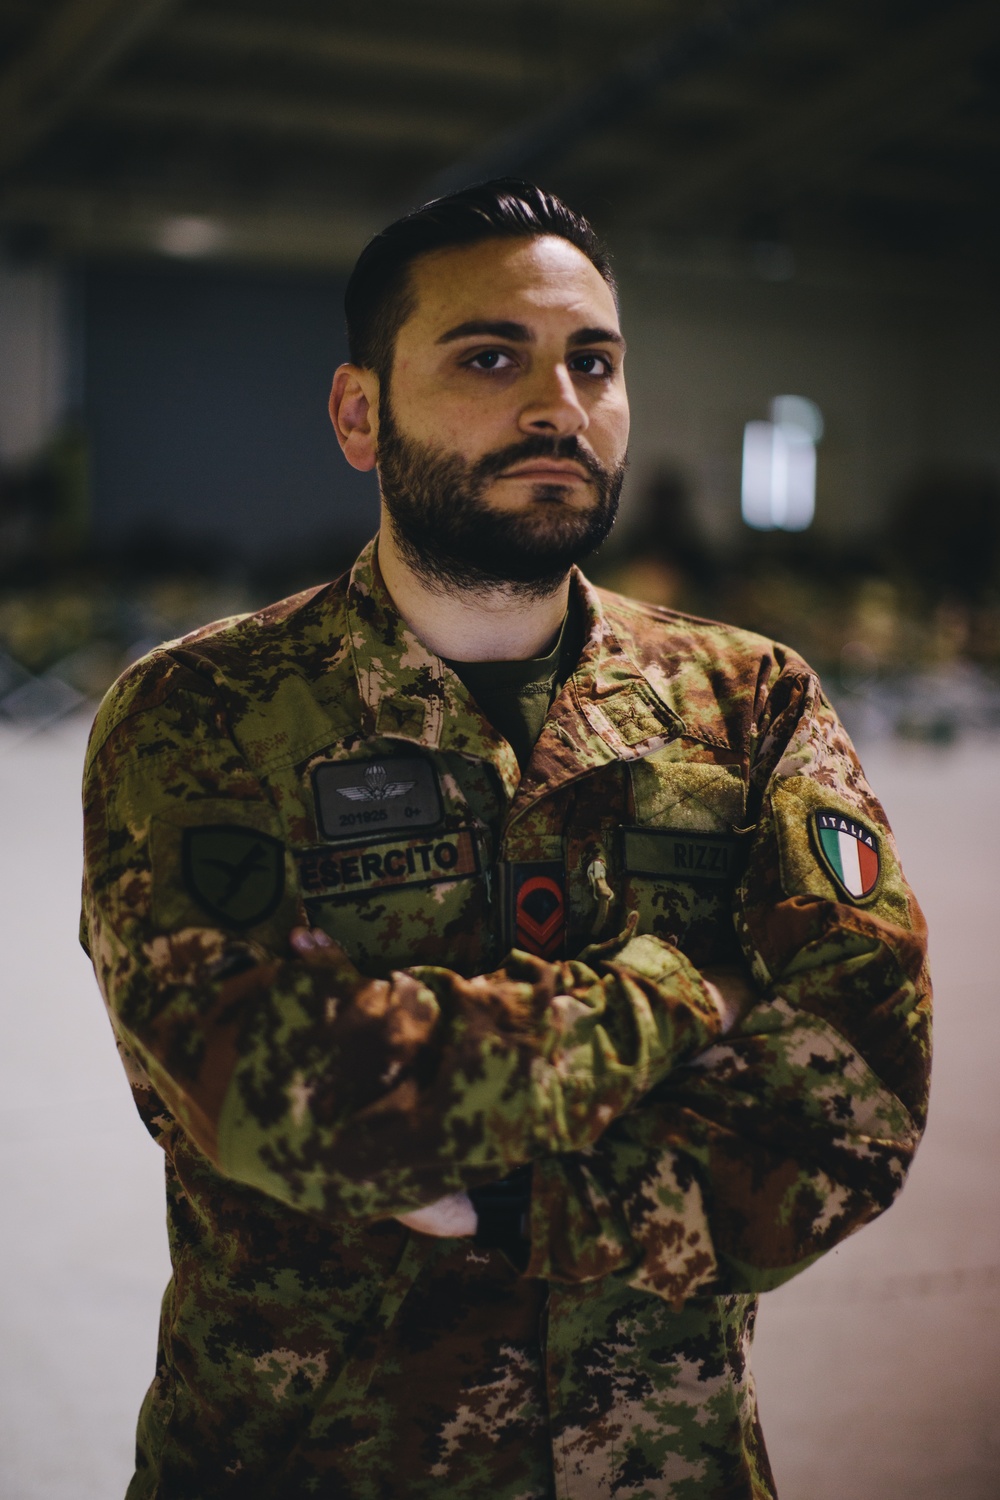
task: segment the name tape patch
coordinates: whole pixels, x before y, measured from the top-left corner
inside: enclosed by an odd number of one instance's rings
[[[391,838],[372,840],[353,848],[332,850],[324,845],[294,851],[302,891],[306,897],[406,887],[423,886],[478,874],[480,869],[478,845],[473,830],[462,829],[425,840],[420,838],[405,840]]]
[[[678,880],[700,880],[731,883],[737,875],[740,839],[723,834],[695,833],[682,830],[632,828],[622,828],[622,864],[629,873]]]
[[[321,764],[312,773],[318,829],[325,839],[332,841],[355,841],[369,831],[374,834],[434,827],[442,821],[443,811],[437,776],[431,763],[421,755]]]
[[[830,809],[820,809],[812,814],[815,841],[821,860],[838,885],[854,900],[862,900],[874,891],[880,875],[880,858],[878,838],[865,824],[854,818]]]

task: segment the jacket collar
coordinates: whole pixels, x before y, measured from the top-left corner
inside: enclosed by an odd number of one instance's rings
[[[366,734],[405,740],[429,749],[458,752],[494,763],[512,795],[521,778],[514,753],[478,710],[461,680],[404,623],[381,578],[374,539],[362,552],[350,575],[347,604],[349,642]],[[610,761],[638,759],[663,745],[684,727],[680,718],[626,652],[611,628],[597,591],[577,568],[571,577],[584,611],[585,641],[578,666],[553,706],[532,762],[522,784],[522,794],[533,781],[563,781]]]

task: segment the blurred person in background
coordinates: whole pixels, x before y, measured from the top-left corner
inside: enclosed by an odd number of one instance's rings
[[[688,484],[678,469],[664,467],[656,472],[640,496],[622,555],[601,580],[618,591],[648,603],[674,608],[691,606],[692,600],[700,603],[716,582],[716,568],[697,521]]]
[[[912,479],[896,496],[882,537],[888,575],[905,596],[910,611],[930,626],[925,650],[931,665],[952,666],[966,659],[995,670],[1000,663],[997,622],[1000,617],[1000,479],[987,468],[959,468],[932,467]]]
[[[84,932],[143,1121],[165,1151],[173,1276],[164,1298],[156,1376],[141,1411],[131,1500],[251,1496],[424,1497],[759,1497],[774,1494],[747,1361],[757,1300],[888,1206],[900,1188],[926,1116],[929,1009],[923,920],[903,879],[886,820],[812,672],[795,654],[762,638],[594,589],[576,566],[611,530],[626,458],[628,414],[616,296],[608,259],[587,222],[536,186],[504,179],[437,200],[388,227],[363,250],[346,293],[351,362],[337,370],[329,408],[348,462],[380,476],[382,528],[347,576],[249,615],[219,622],[153,651],[118,680],[98,714],[87,757]]]

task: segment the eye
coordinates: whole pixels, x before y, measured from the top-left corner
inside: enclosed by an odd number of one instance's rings
[[[488,349],[477,352],[464,361],[467,368],[488,372],[513,368],[516,362],[510,354],[504,351],[496,349]]]
[[[568,363],[569,368],[575,373],[591,377],[603,378],[610,377],[614,372],[614,365],[609,356],[603,354],[587,352],[574,356]]]

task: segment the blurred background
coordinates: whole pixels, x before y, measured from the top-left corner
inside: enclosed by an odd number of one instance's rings
[[[375,486],[341,462],[324,408],[332,369],[345,356],[341,298],[347,272],[368,234],[432,193],[503,171],[533,176],[589,215],[611,243],[621,284],[635,422],[630,475],[617,536],[591,570],[599,579],[662,602],[758,627],[795,645],[820,667],[854,725],[941,740],[971,723],[1000,723],[1000,283],[1000,14],[992,0],[615,0],[344,0],[335,8],[309,0],[0,0],[0,648],[4,653],[0,713],[29,721],[101,690],[146,643],[338,573],[375,528]]]
[[[156,1154],[133,1123],[90,977],[71,943],[80,847],[75,785],[93,704],[125,664],[159,640],[340,573],[376,526],[375,486],[342,463],[325,411],[330,376],[345,352],[341,292],[354,257],[371,232],[432,194],[502,172],[531,176],[586,213],[609,241],[621,287],[634,426],[620,526],[588,571],[599,581],[647,599],[759,629],[795,646],[815,664],[863,751],[929,915],[944,1011],[932,1127],[908,1196],[882,1224],[765,1303],[757,1356],[765,1418],[784,1500],[996,1496],[998,1355],[980,1333],[999,1309],[998,1111],[989,1043],[999,1044],[992,951],[1000,808],[1000,6],[974,0],[340,0],[0,0],[0,875],[11,987],[2,1020],[0,1138],[10,1222],[5,1386],[10,1392],[3,1494],[17,1500],[121,1494],[135,1410],[152,1368],[155,1301],[164,1278]],[[73,1104],[71,1145],[52,1103]]]

